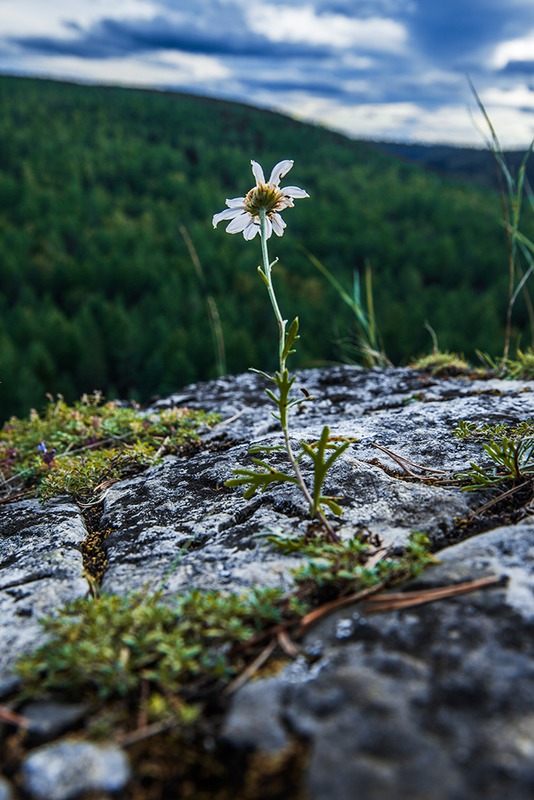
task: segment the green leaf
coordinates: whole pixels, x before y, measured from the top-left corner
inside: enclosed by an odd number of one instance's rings
[[[297,338],[301,338],[298,335],[299,325],[299,321],[297,316],[293,321],[288,332],[286,334],[285,342],[284,347],[282,353],[282,360],[284,361],[291,354],[296,352],[296,350],[291,349]]]

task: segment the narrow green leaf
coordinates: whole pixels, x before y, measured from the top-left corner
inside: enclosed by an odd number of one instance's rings
[[[293,345],[298,337],[299,323],[298,317],[296,317],[291,324],[290,328],[286,335],[284,346],[282,353],[282,359],[284,360],[292,353],[297,352],[291,349]]]

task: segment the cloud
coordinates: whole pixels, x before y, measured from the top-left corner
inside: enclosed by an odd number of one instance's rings
[[[232,6],[230,14],[228,4],[220,0],[214,0],[213,4],[206,4],[205,12],[200,14],[196,9],[166,13],[158,13],[149,18],[144,16],[123,18],[105,17],[87,26],[71,21],[64,24],[65,36],[11,36],[10,40],[24,50],[52,55],[75,55],[81,58],[109,58],[165,50],[226,56],[243,56],[260,55],[265,58],[282,56],[287,57],[297,56],[307,58],[317,57],[326,51],[322,48],[296,43],[282,46],[259,31],[255,31],[250,28],[239,6]]]
[[[43,5],[41,0],[0,0],[3,16],[0,38],[0,69],[7,71],[194,91],[281,110],[330,125],[351,134],[381,137],[479,141],[466,108],[471,100],[465,76],[468,72],[487,106],[490,97],[501,120],[508,113],[507,133],[516,140],[515,130],[528,142],[534,133],[532,116],[534,61],[534,14],[531,0],[410,0],[229,0],[75,0],[59,0]]]
[[[327,46],[329,50],[355,48],[365,52],[385,51],[390,53],[401,51],[406,43],[406,31],[401,24],[391,19],[376,17],[360,19],[350,19],[339,13],[320,14],[309,5],[301,8],[287,7],[276,8],[266,5],[259,8],[252,9],[249,13],[249,28],[257,33],[264,32],[271,41],[289,43],[302,42],[309,46],[320,45]]]
[[[515,60],[510,60],[502,70],[503,75],[514,75],[516,74],[534,77],[534,60],[527,61]]]
[[[416,12],[406,17],[412,44],[422,54],[436,62],[454,69],[462,68],[486,58],[503,40],[518,35],[530,26],[534,26],[531,0],[508,0],[507,4],[500,0],[447,0],[447,2],[420,2]]]

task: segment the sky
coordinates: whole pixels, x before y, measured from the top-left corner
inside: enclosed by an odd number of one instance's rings
[[[534,136],[534,0],[181,0],[0,0],[0,73],[180,91],[228,99],[283,112],[298,119],[315,122],[357,138],[397,141],[483,146],[482,125],[467,79],[473,81],[504,147],[527,148]]]

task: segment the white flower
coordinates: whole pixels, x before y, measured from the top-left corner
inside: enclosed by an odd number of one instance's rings
[[[245,239],[250,241],[260,230],[260,210],[265,209],[265,224],[266,238],[270,237],[273,231],[279,236],[283,235],[286,224],[278,212],[286,208],[294,206],[294,199],[310,197],[306,191],[296,186],[280,187],[279,183],[292,167],[294,162],[290,160],[285,160],[276,164],[272,171],[268,182],[265,181],[263,169],[258,162],[251,160],[252,170],[257,184],[244,197],[225,200],[228,208],[218,213],[213,216],[213,226],[224,220],[231,220],[225,230],[229,233],[237,233],[242,232]]]

